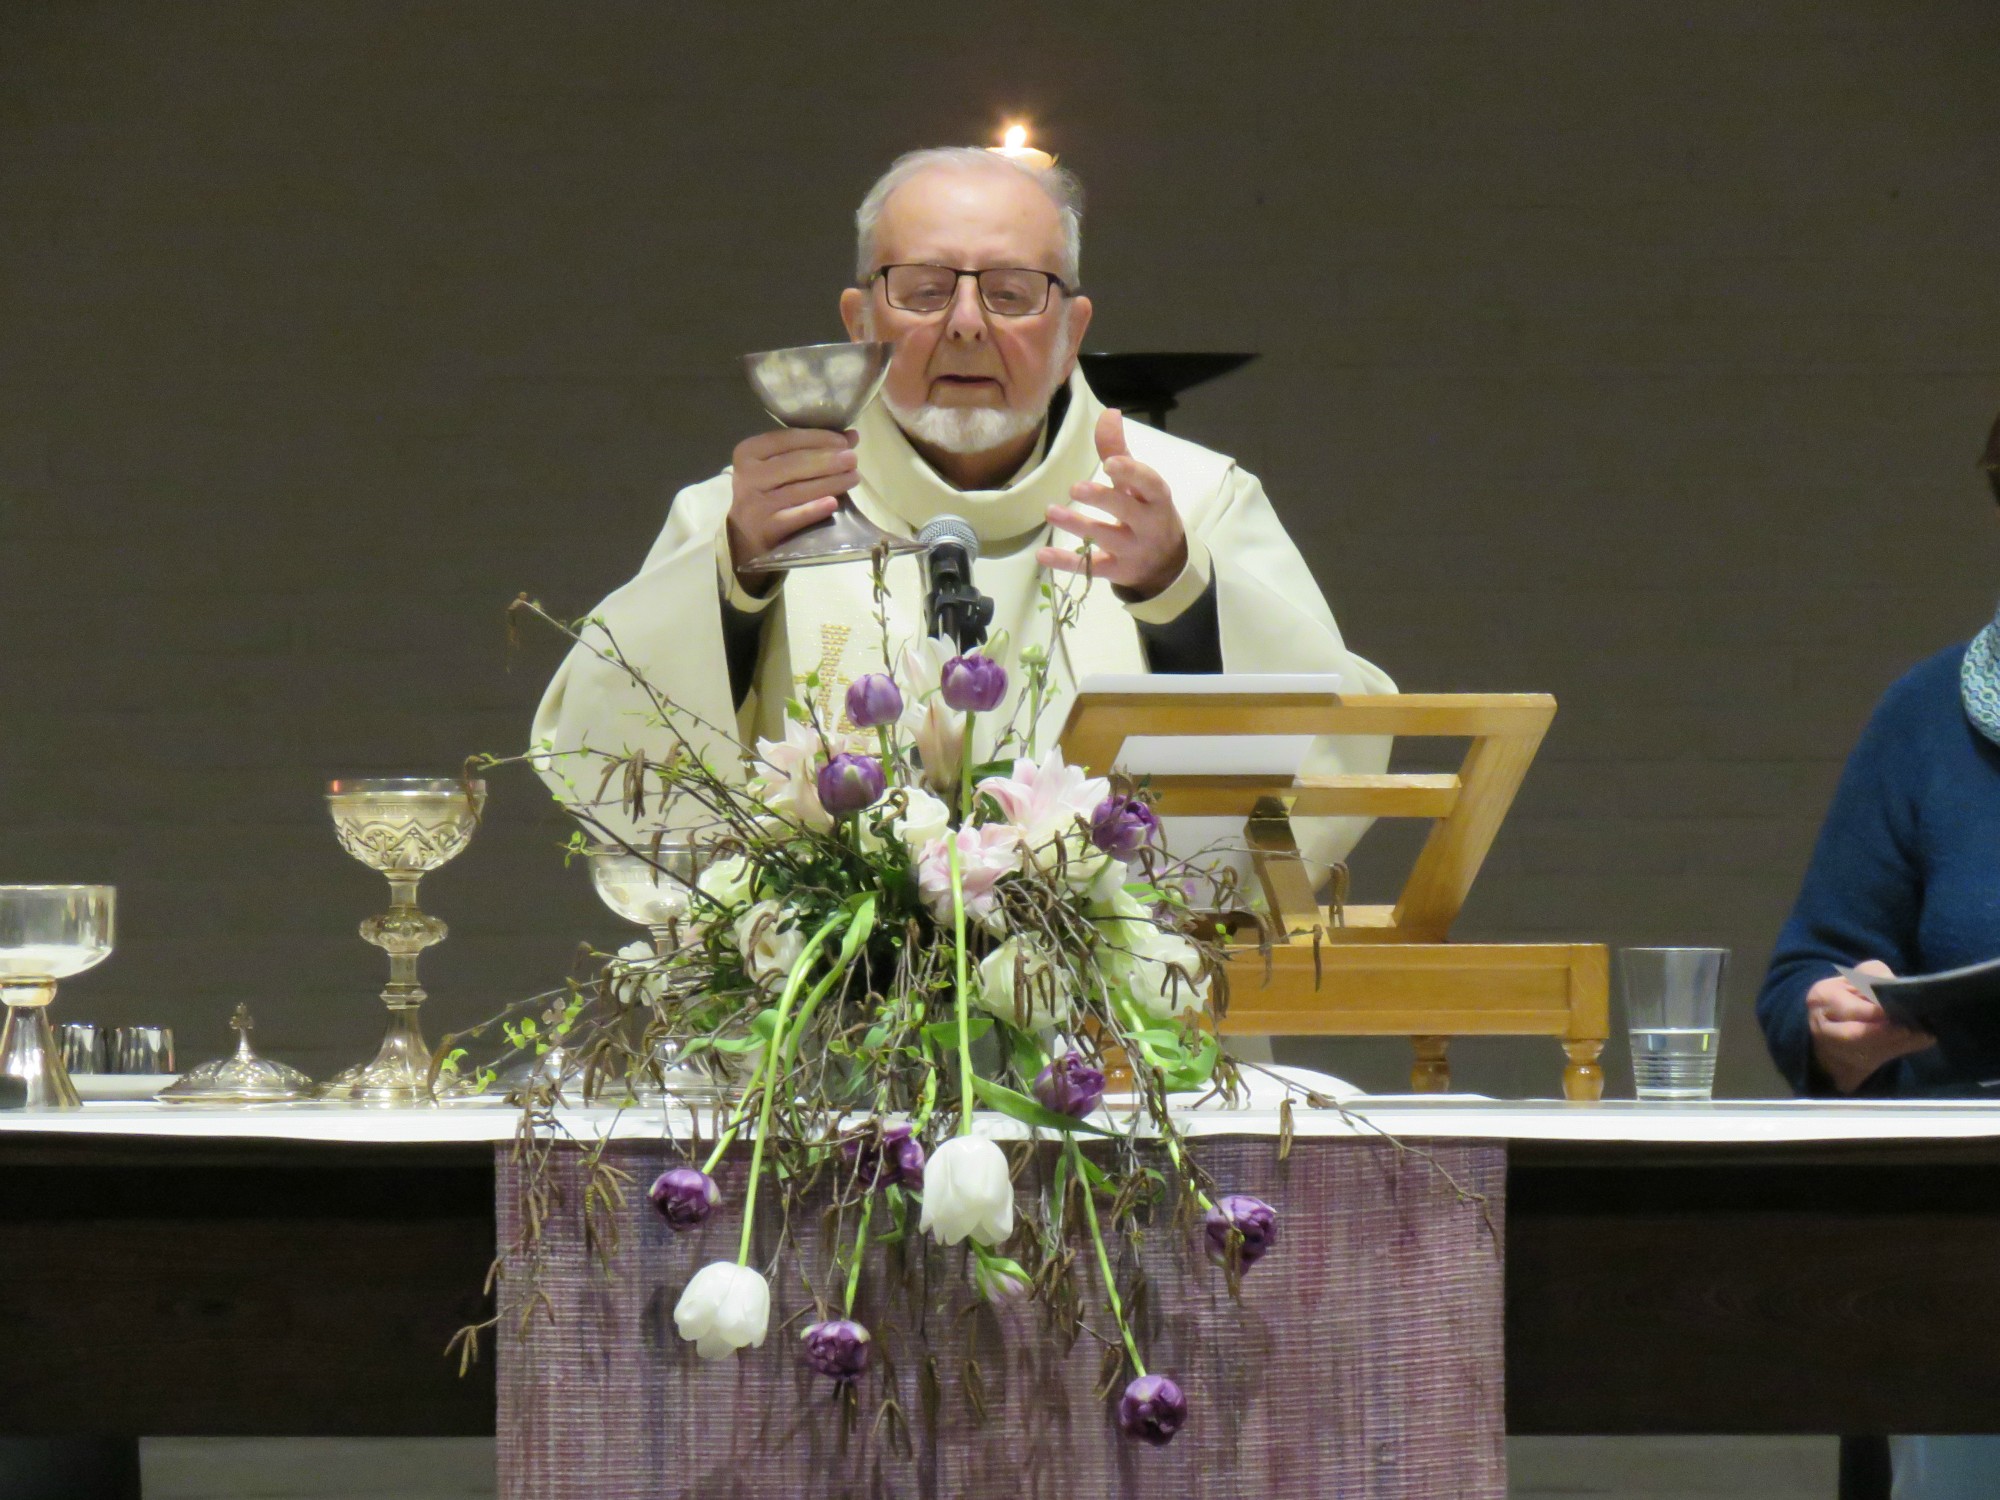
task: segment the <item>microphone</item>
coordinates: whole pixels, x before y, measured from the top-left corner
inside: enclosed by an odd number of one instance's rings
[[[946,635],[954,641],[961,652],[967,652],[984,643],[996,608],[992,600],[978,591],[973,583],[973,564],[979,554],[978,536],[971,525],[961,517],[946,514],[934,518],[919,530],[916,540],[924,550],[924,568],[926,581],[925,626],[928,635]]]

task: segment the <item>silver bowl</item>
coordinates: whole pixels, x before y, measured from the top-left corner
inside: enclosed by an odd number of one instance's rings
[[[893,349],[891,342],[817,344],[772,350],[742,356],[746,375],[757,397],[770,415],[786,427],[841,431],[849,428],[879,389],[887,373]]]

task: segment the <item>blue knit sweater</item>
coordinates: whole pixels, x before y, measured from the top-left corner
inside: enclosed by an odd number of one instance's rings
[[[1844,769],[1793,912],[1782,931],[1756,1007],[1773,1059],[1799,1093],[1830,1094],[1836,1091],[1811,1059],[1805,993],[1841,965],[1878,958],[1899,974],[1926,974],[2000,957],[2000,750],[1972,727],[1962,707],[1958,678],[1967,648],[1960,644],[1919,664],[1891,687],[1878,705]],[[1952,1075],[1934,1049],[1884,1065],[1857,1092],[1863,1096],[1980,1094],[1973,1080]]]

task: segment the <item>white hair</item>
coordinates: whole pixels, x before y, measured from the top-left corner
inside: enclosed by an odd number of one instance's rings
[[[857,246],[857,281],[865,281],[874,270],[875,237],[884,205],[895,190],[916,175],[933,168],[1009,170],[1022,174],[1040,187],[1058,209],[1063,233],[1063,249],[1057,271],[1064,283],[1075,289],[1080,273],[1083,197],[1082,185],[1072,172],[1058,166],[1036,167],[976,146],[950,146],[914,150],[899,157],[869,190],[856,212]]]

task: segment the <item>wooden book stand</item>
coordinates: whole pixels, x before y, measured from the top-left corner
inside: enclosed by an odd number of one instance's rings
[[[1457,774],[1153,774],[1146,781],[1163,816],[1239,816],[1270,914],[1269,978],[1259,943],[1232,944],[1230,1003],[1219,1030],[1226,1035],[1408,1035],[1415,1049],[1412,1089],[1438,1093],[1449,1089],[1448,1039],[1458,1035],[1551,1035],[1565,1050],[1564,1093],[1574,1101],[1602,1097],[1600,1053],[1608,1034],[1608,960],[1600,944],[1458,944],[1448,934],[1556,711],[1548,695],[1445,695],[1343,696],[1330,691],[1175,692],[1163,681],[1160,691],[1080,692],[1060,736],[1066,759],[1098,776],[1112,772],[1128,739],[1327,735],[1467,738],[1471,745]],[[1320,904],[1288,821],[1293,815],[1431,819],[1433,827],[1394,906],[1346,906],[1336,914]]]

